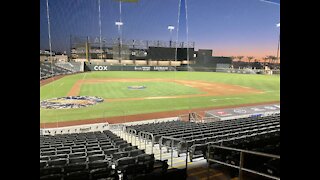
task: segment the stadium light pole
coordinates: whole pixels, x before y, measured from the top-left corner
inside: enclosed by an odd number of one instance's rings
[[[279,27],[279,35],[278,42],[277,55],[277,62],[281,63],[279,61],[279,57],[280,43],[280,23],[279,23],[275,26]]]
[[[51,63],[53,62],[52,55],[52,51],[51,36],[50,25],[50,21],[49,6],[49,0],[46,0],[46,5],[47,15],[48,31],[49,45],[50,57]]]
[[[98,5],[99,19],[99,36],[100,50],[100,58],[102,61],[103,56],[102,58],[103,55],[102,48],[102,37],[101,33],[102,35],[101,30],[101,10],[100,5],[101,7],[100,2],[100,0],[98,0]]]
[[[170,25],[169,24],[168,29],[170,32],[170,48],[172,45],[172,31],[176,28],[174,26]]]
[[[121,31],[121,27],[123,24],[123,22],[119,21],[115,22],[115,25],[118,26],[119,38],[119,60],[121,61],[122,60],[121,57],[121,52],[122,44]]]
[[[121,27],[123,26],[122,17],[122,0],[120,0],[119,3],[119,21],[115,22],[115,25],[118,26],[119,40],[119,61],[121,65],[122,56],[121,58],[122,41],[122,36]]]

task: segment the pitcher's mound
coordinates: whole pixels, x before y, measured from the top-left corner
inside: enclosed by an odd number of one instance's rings
[[[147,87],[145,86],[128,86],[128,89],[133,90],[139,90],[144,89]]]

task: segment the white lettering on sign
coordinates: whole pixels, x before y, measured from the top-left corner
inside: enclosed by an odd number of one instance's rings
[[[266,111],[263,109],[259,109],[261,108],[253,107],[255,108],[251,108],[251,110],[256,111]]]
[[[108,66],[94,66],[94,70],[99,71],[107,71],[108,70]]]
[[[265,106],[264,108],[266,109],[275,110],[278,108],[270,106]]]
[[[246,110],[242,109],[234,109],[234,112],[237,113],[243,114],[246,113]]]
[[[167,67],[163,67],[159,66],[161,67],[156,66],[155,65],[154,70],[163,71],[170,69]]]
[[[150,67],[135,67],[134,69],[136,70],[149,71],[150,71]]]

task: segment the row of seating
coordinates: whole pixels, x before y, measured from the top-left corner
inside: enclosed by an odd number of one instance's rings
[[[203,132],[209,132],[217,130],[221,131],[236,126],[248,124],[248,125],[253,124],[258,124],[259,122],[264,123],[267,121],[271,122],[274,121],[280,121],[278,120],[276,115],[275,117],[271,116],[273,117],[264,118],[260,117],[256,118],[252,117],[253,118],[244,118],[233,120],[220,121],[208,123],[198,123],[192,122],[176,121],[170,122],[156,123],[140,125],[128,126],[128,128],[135,129],[137,132],[136,136],[141,131],[143,131],[148,132],[153,134],[155,138],[155,142],[158,142],[159,139],[162,135],[178,137],[182,133],[190,133],[194,135],[199,134]]]
[[[74,72],[67,69],[57,66],[54,63],[40,62],[40,80],[46,79],[54,76],[66,74],[70,74]]]
[[[80,72],[81,70],[81,63],[79,62],[58,62],[54,64],[57,66],[65,69],[66,69],[72,72]]]
[[[271,154],[280,155],[280,132],[274,132],[266,134],[259,135],[248,138],[237,140],[231,140],[225,141],[220,144],[222,146],[251,151],[260,152]],[[243,158],[244,162],[244,166],[242,167],[264,173],[270,175],[280,177],[280,159],[261,156],[250,154],[245,154]],[[210,150],[206,158],[218,160],[231,165],[239,166],[240,162],[240,152],[216,148],[209,146]]]
[[[141,150],[127,142],[110,131],[107,130],[102,132],[66,134],[62,134],[53,136],[49,135],[44,136],[40,134],[40,142],[42,146],[40,148],[40,179],[96,179],[101,178],[118,179],[119,175],[128,176],[135,176],[138,174],[146,174],[150,173],[155,169],[161,169],[166,170],[168,166],[165,161],[159,161],[155,160],[154,155],[145,154],[144,150]]]
[[[176,121],[156,123],[128,126],[127,129],[135,129],[138,133],[143,131],[144,132],[152,133],[154,137],[154,143],[167,147],[168,151],[173,145],[173,149],[177,150],[178,156],[182,153],[186,153],[188,147],[191,162],[193,158],[201,157],[205,154],[198,152],[204,152],[208,144],[219,143],[231,139],[242,139],[255,136],[261,134],[280,132],[280,114],[276,114],[271,116],[242,118],[238,119],[205,123],[200,123],[180,121]],[[169,139],[164,139],[160,142],[161,137],[166,136],[178,139],[173,141]],[[149,137],[144,137],[144,139],[148,138]]]

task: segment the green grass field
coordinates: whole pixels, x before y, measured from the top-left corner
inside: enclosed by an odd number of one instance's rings
[[[187,109],[224,106],[275,101],[280,101],[280,76],[255,75],[202,72],[123,72],[109,71],[111,72],[91,72],[67,76],[44,86],[40,87],[40,100],[58,97],[66,96],[76,81],[82,79],[105,78],[152,78],[192,80],[198,80],[243,86],[252,88],[263,91],[263,93],[255,94],[247,94],[227,96],[194,97],[190,98],[164,99],[148,99],[136,101],[116,102],[105,102],[89,107],[78,109],[58,109],[54,110],[44,109],[40,109],[40,123],[51,122],[59,122],[86,119],[130,115],[137,114]],[[99,96],[105,98],[127,98],[138,97],[161,96],[183,95],[190,94],[199,94],[203,93],[198,89],[171,82],[144,82],[140,84],[129,82],[125,83],[121,82],[109,82],[111,83],[91,84],[82,84],[80,91],[80,95],[84,95]],[[143,90],[128,90],[127,87],[131,85],[145,85],[148,87]]]
[[[98,96],[104,98],[130,98],[143,97],[166,96],[184,95],[193,94],[200,94],[205,93],[194,88],[181,85],[177,83],[169,82],[160,82],[162,83],[156,82],[107,82],[109,83],[89,84],[84,84],[81,88],[80,95],[87,96],[93,95]],[[139,85],[148,87],[146,89],[136,90],[129,90],[127,86],[134,86]],[[171,86],[173,88],[167,88]]]

